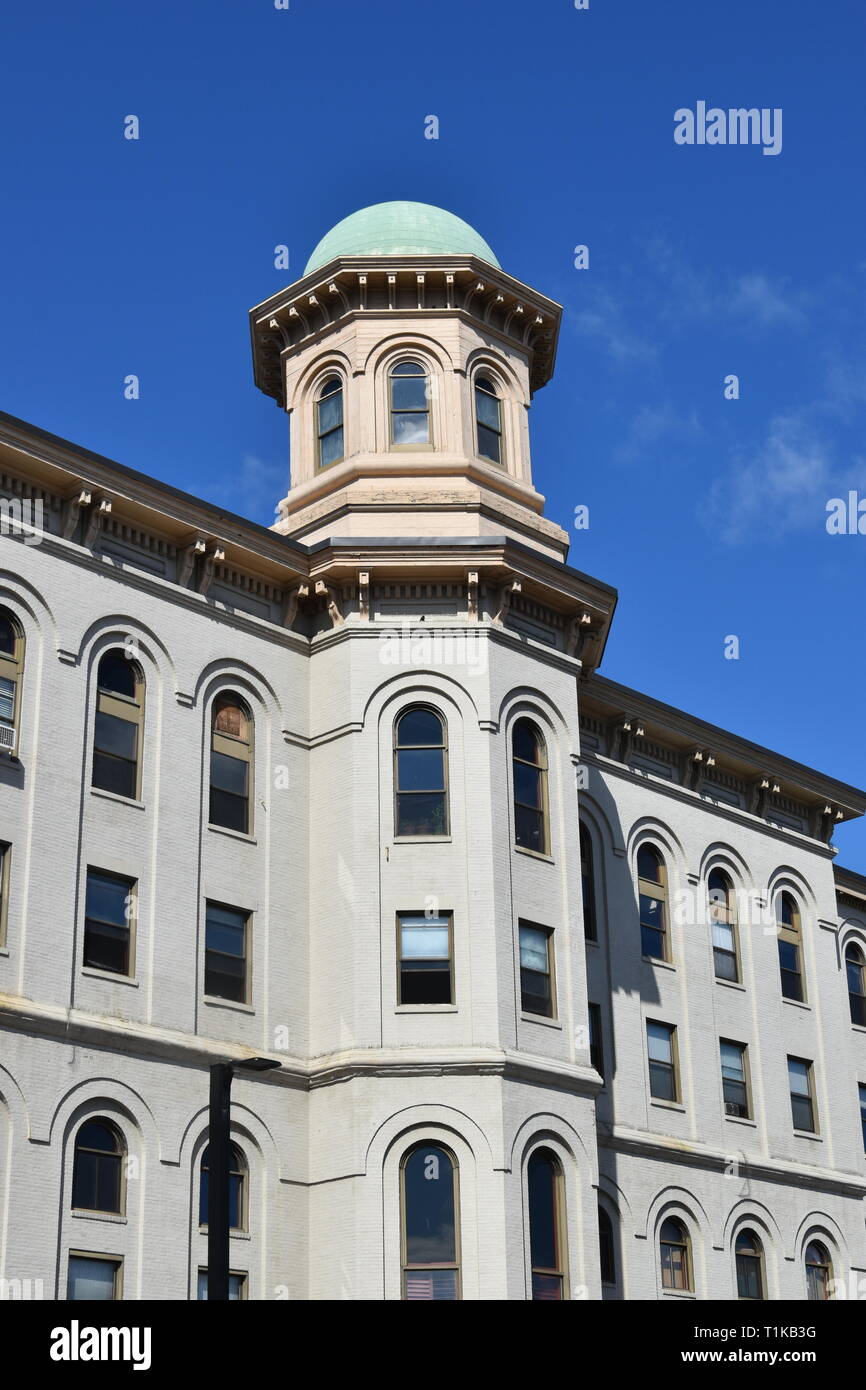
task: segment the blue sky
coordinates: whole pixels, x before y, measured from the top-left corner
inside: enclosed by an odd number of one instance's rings
[[[588,12],[565,0],[410,3],[291,0],[288,12],[264,0],[68,4],[7,7],[1,23],[0,406],[11,413],[267,524],[287,481],[287,421],[252,384],[246,311],[299,274],[314,243],[339,218],[369,202],[405,198],[444,205],[480,229],[507,270],[565,305],[557,372],[531,411],[535,479],[551,515],[567,526],[578,503],[590,505],[590,530],[575,533],[570,562],[619,588],[620,600],[603,673],[854,784],[866,787],[864,595],[866,536],[828,536],[825,502],[854,488],[866,498],[866,274],[862,57],[866,24],[859,0],[732,0],[712,7],[689,0],[591,0]],[[783,149],[773,158],[756,147],[679,147],[673,140],[675,110],[707,104],[783,109]],[[840,860],[866,873],[866,826],[839,831]],[[141,400],[123,400],[127,372],[141,377]],[[140,141],[123,140],[125,115],[140,117]],[[590,269],[573,269],[574,245],[590,246]],[[289,245],[290,273],[275,270],[273,248]],[[740,400],[723,399],[726,374],[740,376]],[[740,660],[723,659],[726,635],[740,637]],[[423,138],[426,115],[439,116],[439,141]]]

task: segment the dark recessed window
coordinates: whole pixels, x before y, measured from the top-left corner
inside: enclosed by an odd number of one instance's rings
[[[24,660],[24,639],[23,632],[17,620],[5,610],[0,610],[0,750],[13,754],[16,744],[16,732],[20,702],[20,686]]]
[[[736,921],[733,886],[728,876],[721,869],[713,869],[709,875],[708,884],[709,907],[712,931],[715,978],[738,983],[739,975],[736,934]]]
[[[113,648],[103,655],[98,666],[92,786],[134,800],[139,796],[140,768],[140,753],[144,704],[144,678],[139,664],[128,657],[123,649]]]
[[[460,1298],[460,1268],[457,1223],[457,1163],[447,1149],[434,1143],[422,1143],[407,1152],[401,1164],[402,1272],[402,1298],[411,1301],[454,1301]]]
[[[90,1120],[81,1125],[76,1134],[74,1152],[72,1203],[73,1208],[120,1214],[122,1210],[122,1166],[125,1149],[118,1132],[114,1126],[103,1120]]]
[[[88,869],[87,874],[83,963],[86,967],[127,975],[131,974],[131,928],[134,915],[135,881],[106,873],[97,869]]]
[[[424,707],[413,707],[401,714],[395,727],[394,767],[395,789],[395,836],[400,837],[446,836],[449,832],[447,782],[447,748],[444,722],[434,710]]]
[[[615,1240],[612,1220],[606,1209],[599,1205],[598,1212],[600,1264],[601,1283],[616,1284]]]
[[[604,1063],[601,1012],[599,1004],[589,1002],[588,1007],[588,1020],[591,1064],[600,1075],[604,1078]]]
[[[398,1004],[453,1004],[452,969],[452,921],[450,913],[429,916],[422,914],[400,913],[398,917],[399,987]]]
[[[538,727],[529,719],[521,718],[515,723],[512,735],[513,784],[515,824],[515,845],[546,855],[549,851],[547,804],[547,761],[545,741]]]
[[[520,922],[519,931],[521,1005],[522,1012],[547,1017],[555,1017],[555,1000],[553,976],[553,934],[550,929]]]
[[[676,1218],[669,1218],[663,1223],[660,1233],[660,1263],[663,1289],[677,1291],[692,1291],[691,1254],[689,1235],[683,1223]]]
[[[475,400],[477,439],[477,451],[480,456],[498,464],[502,463],[502,439],[501,404],[495,387],[488,377],[478,376],[475,380]]]
[[[749,1300],[764,1300],[766,1296],[764,1285],[763,1250],[761,1242],[753,1230],[745,1229],[738,1234],[735,1247],[738,1298]]]
[[[247,1274],[243,1272],[237,1272],[231,1271],[229,1275],[229,1301],[244,1301],[247,1297]],[[197,1282],[197,1301],[203,1301],[208,1299],[208,1273],[206,1268],[199,1268]]]
[[[233,693],[219,695],[213,703],[212,722],[209,811],[209,824],[245,833],[250,833],[250,787],[252,768],[253,721],[247,704]]]
[[[860,1112],[862,1135],[864,1151],[866,1151],[866,1085],[860,1084],[858,1088],[859,1096]]]
[[[811,1241],[807,1247],[805,1254],[805,1266],[807,1285],[807,1296],[810,1301],[827,1301],[831,1299],[830,1284],[833,1274],[832,1262],[826,1247],[818,1241]]]
[[[562,1301],[565,1297],[566,1270],[564,1246],[564,1220],[561,1165],[555,1154],[546,1149],[535,1149],[530,1157],[527,1171],[533,1301]]]
[[[866,968],[864,968],[864,955],[862,950],[857,944],[852,942],[846,948],[845,957],[850,1016],[853,1024],[866,1027]]]
[[[806,1132],[816,1132],[815,1118],[812,1067],[811,1061],[789,1056],[787,1060],[793,1125],[794,1129]]]
[[[429,393],[427,371],[418,362],[402,362],[393,368],[390,375],[390,396],[391,442],[394,447],[421,447],[430,444]]]
[[[594,869],[591,836],[582,821],[579,828],[579,843],[581,863],[583,916],[585,940],[597,941],[597,925]]]
[[[724,1107],[725,1115],[745,1118],[749,1117],[748,1079],[747,1072],[747,1054],[745,1045],[721,1039],[720,1044]]]
[[[641,952],[643,956],[666,961],[670,959],[668,935],[667,876],[664,860],[654,845],[646,843],[640,846],[637,859],[641,942]]]
[[[675,1027],[661,1022],[647,1021],[648,1060],[650,1084],[650,1091],[653,1098],[666,1101],[677,1102],[679,1095]]]
[[[205,995],[243,1003],[248,1001],[247,957],[248,953],[249,918],[247,912],[208,901],[206,908]]]
[[[331,376],[324,383],[320,389],[316,404],[318,463],[321,469],[344,458],[344,419],[342,382],[340,376]]]
[[[789,892],[781,892],[776,899],[776,917],[782,997],[796,1001],[804,1001],[800,916],[795,900]]]
[[[112,1301],[120,1298],[122,1260],[69,1253],[66,1301]]]
[[[229,1150],[229,1225],[231,1230],[246,1230],[247,1196],[246,1188],[247,1168],[245,1160],[240,1150],[235,1144],[231,1144]],[[203,1152],[200,1166],[199,1225],[204,1226],[208,1224],[209,1176],[209,1145]]]

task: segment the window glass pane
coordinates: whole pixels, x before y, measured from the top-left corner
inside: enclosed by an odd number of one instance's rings
[[[528,1190],[531,1248],[531,1263],[534,1270],[558,1270],[558,1241],[556,1203],[556,1171],[550,1159],[541,1151],[536,1151],[530,1158],[528,1168]]]
[[[429,424],[427,414],[404,413],[392,415],[393,425],[393,436],[395,444],[420,444],[429,442]]]
[[[477,418],[480,425],[486,425],[493,431],[498,431],[500,424],[500,412],[498,400],[484,391],[476,389],[475,397]]]
[[[513,765],[514,771],[514,796],[517,803],[539,810],[543,810],[543,792],[542,773],[538,768],[516,761]]]
[[[119,757],[134,760],[136,756],[137,734],[137,725],[130,721],[98,710],[95,722],[95,745],[98,750]]]
[[[396,832],[397,836],[442,835],[447,833],[446,801],[444,792],[400,793],[397,799],[397,825]]]
[[[342,393],[336,393],[321,401],[318,408],[319,426],[319,433],[322,435],[342,424]]]
[[[426,377],[422,376],[414,377],[392,377],[392,406],[395,411],[417,411],[422,412],[427,410]]]
[[[485,426],[479,423],[478,428],[478,451],[479,455],[497,463],[501,462],[500,445],[500,436]]]
[[[449,1156],[439,1147],[431,1145],[413,1151],[404,1163],[404,1184],[406,1263],[420,1266],[454,1262],[456,1258],[456,1246],[453,1169]]]
[[[414,960],[449,960],[449,924],[447,919],[439,918],[426,920],[422,919],[401,919],[401,957],[404,962]]]
[[[131,881],[112,878],[94,871],[89,871],[87,877],[86,906],[86,915],[121,926],[127,926],[127,900],[132,891],[133,886]]]
[[[653,1060],[670,1063],[672,1059],[672,1038],[671,1029],[664,1025],[651,1022],[647,1024],[647,1033],[649,1057]]]
[[[726,923],[719,921],[714,921],[712,927],[712,935],[713,945],[722,950],[733,953],[735,948],[734,935],[733,927]]]
[[[722,1041],[720,1045],[722,1072],[724,1076],[734,1080],[743,1080],[745,1075],[744,1055],[741,1047],[735,1044]]]
[[[211,757],[211,783],[214,788],[232,793],[237,796],[246,796],[247,790],[249,765],[247,761],[212,750]]]
[[[443,727],[441,721],[432,711],[419,708],[407,711],[400,719],[397,726],[397,743],[399,747],[423,745],[441,745],[443,741]]]
[[[411,1269],[404,1272],[404,1299],[411,1301],[427,1300],[446,1301],[456,1301],[458,1296],[457,1269],[435,1269],[429,1270]]]
[[[444,752],[440,749],[399,748],[397,754],[398,790],[402,792],[409,791],[444,791]]]
[[[541,763],[539,736],[531,722],[522,718],[514,726],[512,746],[514,757],[532,763]]]
[[[122,651],[112,650],[104,655],[100,661],[98,671],[98,688],[102,690],[134,699],[136,694],[136,670],[135,663],[126,657]]]
[[[637,865],[639,877],[658,883],[662,883],[660,857],[651,845],[642,845],[638,852]]]
[[[515,841],[518,846],[530,849],[537,853],[542,854],[546,853],[546,843],[543,813],[520,806],[516,806],[515,811]]]
[[[10,619],[4,615],[0,615],[0,653],[5,655],[14,656],[16,643],[16,635],[14,627]]]
[[[535,928],[521,925],[519,934],[520,946],[520,957],[521,965],[529,969],[546,972],[548,968],[548,932]]]
[[[808,1096],[810,1095],[809,1076],[809,1068],[805,1062],[788,1058],[788,1068],[791,1093]]]
[[[866,1150],[866,1086],[860,1084],[859,1089],[860,1110],[862,1133],[864,1150]]]
[[[320,442],[320,466],[324,467],[343,458],[344,454],[343,428],[339,427],[323,437]]]
[[[14,715],[14,700],[15,686],[14,682],[5,678],[0,678],[0,720],[8,724],[12,723]]]
[[[70,1255],[68,1271],[67,1300],[74,1301],[109,1301],[114,1299],[117,1264],[112,1261]]]
[[[530,970],[526,968],[521,968],[521,1007],[524,1012],[546,1017],[552,1017],[553,1009],[549,974]]]
[[[241,1274],[229,1273],[229,1301],[241,1301],[243,1297],[243,1286],[246,1276]],[[208,1276],[207,1270],[198,1270],[197,1300],[207,1300]]]

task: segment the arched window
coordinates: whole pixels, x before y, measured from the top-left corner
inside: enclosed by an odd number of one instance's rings
[[[738,1299],[761,1300],[766,1299],[762,1242],[752,1229],[743,1229],[738,1234],[735,1245],[735,1253]]]
[[[401,1162],[401,1235],[402,1299],[414,1301],[453,1301],[460,1298],[459,1233],[457,1223],[458,1197],[458,1172],[456,1160],[448,1150],[435,1143],[421,1143],[409,1150]]]
[[[788,999],[803,1001],[804,994],[800,916],[796,903],[791,893],[784,891],[776,897],[776,917],[782,996]]]
[[[421,364],[413,361],[404,361],[393,367],[390,374],[390,403],[391,443],[393,447],[404,448],[429,446],[431,441],[428,378],[426,370]]]
[[[112,648],[103,654],[99,662],[97,680],[97,693],[92,780],[92,786],[131,799],[138,799],[140,791],[141,744],[145,689],[143,674],[139,665],[120,648]]]
[[[5,610],[0,610],[0,751],[14,753],[17,739],[17,728],[20,705],[20,688],[24,654],[24,639],[23,632],[17,620]]]
[[[229,1150],[229,1229],[245,1231],[247,1227],[248,1199],[247,1184],[247,1166],[243,1155],[237,1145],[231,1143]],[[200,1170],[199,1203],[199,1225],[204,1226],[208,1224],[209,1172],[209,1144],[202,1155]]]
[[[856,1025],[866,1026],[866,970],[863,951],[856,943],[852,942],[847,945],[845,955],[849,1003],[851,1022]]]
[[[72,1194],[72,1207],[77,1209],[123,1214],[123,1162],[125,1147],[117,1127],[102,1118],[83,1122],[75,1137]]]
[[[512,735],[512,751],[515,828],[515,845],[546,855],[549,849],[546,744],[538,727],[529,718],[520,718],[515,723]]]
[[[739,982],[739,973],[736,930],[735,896],[732,883],[728,875],[718,868],[713,868],[708,879],[708,893],[713,946],[714,970],[717,979]]]
[[[532,1300],[537,1301],[559,1301],[566,1298],[566,1269],[564,1207],[562,1190],[563,1178],[560,1161],[550,1149],[535,1149],[529,1160],[527,1172],[532,1284]]]
[[[670,949],[668,929],[667,888],[667,874],[664,861],[658,849],[652,844],[644,843],[639,848],[637,859],[641,939],[641,950],[643,956],[666,961],[670,960]]]
[[[676,1218],[668,1218],[662,1225],[660,1233],[660,1260],[663,1289],[678,1291],[693,1291],[691,1250],[690,1239],[684,1224]]]
[[[597,924],[594,870],[592,844],[589,832],[583,822],[579,824],[579,842],[581,866],[584,930],[585,940],[597,941]]]
[[[605,1284],[616,1284],[616,1265],[614,1231],[611,1217],[604,1207],[598,1206],[598,1214],[601,1282]]]
[[[250,833],[253,721],[248,705],[235,692],[218,695],[213,704],[211,748],[209,824]]]
[[[318,467],[323,468],[344,458],[344,415],[342,379],[337,375],[332,375],[325,380],[318,393],[316,406]]]
[[[494,384],[486,376],[476,376],[475,381],[475,406],[478,455],[498,464],[502,464],[502,441],[501,404]]]
[[[435,711],[418,705],[403,712],[396,721],[394,747],[395,836],[446,836],[449,832],[447,777],[447,748],[445,723]]]
[[[831,1297],[830,1282],[833,1277],[832,1263],[828,1250],[821,1242],[811,1241],[807,1247],[805,1254],[805,1266],[808,1296],[809,1301],[829,1301]]]

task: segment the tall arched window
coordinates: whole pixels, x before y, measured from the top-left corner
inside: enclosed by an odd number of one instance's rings
[[[848,993],[851,1022],[856,1025],[866,1026],[866,969],[863,952],[859,945],[851,941],[847,946],[845,954]]]
[[[417,706],[404,711],[395,723],[394,753],[395,833],[397,837],[446,836],[449,832],[447,777],[447,748],[445,723],[435,711],[427,707]]]
[[[486,376],[476,376],[475,381],[475,402],[477,445],[478,456],[502,464],[502,439],[501,404],[494,384]]]
[[[605,1208],[599,1205],[598,1210],[600,1266],[601,1283],[606,1284],[616,1284],[616,1269],[615,1246],[613,1223],[611,1217]]]
[[[560,1301],[567,1297],[566,1282],[565,1231],[562,1169],[558,1158],[551,1150],[542,1148],[534,1150],[529,1160],[527,1171],[532,1287],[532,1300],[537,1301]]]
[[[584,931],[585,939],[597,942],[597,925],[595,883],[592,844],[589,833],[584,823],[580,821],[579,832],[579,842],[581,866]]]
[[[17,740],[17,728],[20,705],[20,688],[24,654],[24,636],[18,621],[7,610],[0,610],[0,751],[14,753]]]
[[[409,1150],[401,1162],[401,1239],[402,1299],[414,1301],[453,1301],[461,1298],[458,1220],[458,1172],[456,1160],[448,1149],[435,1143],[421,1143]]]
[[[250,816],[253,742],[253,721],[248,705],[236,694],[232,692],[217,696],[213,703],[211,749],[209,816],[210,824],[246,833],[251,831]]]
[[[428,379],[426,369],[419,363],[412,361],[404,361],[393,367],[390,374],[390,401],[391,443],[393,447],[411,448],[429,446],[431,439]]]
[[[112,648],[103,654],[98,667],[92,786],[131,799],[138,799],[140,792],[140,767],[145,688],[141,667],[120,648]]]
[[[735,896],[732,883],[728,875],[718,868],[713,868],[708,879],[708,892],[713,946],[714,972],[717,979],[739,982],[739,973],[736,930]]]
[[[671,958],[668,928],[667,877],[665,863],[659,850],[653,844],[645,843],[639,847],[637,859],[641,939],[641,951],[643,956],[667,961]]]
[[[735,1245],[735,1253],[738,1299],[761,1300],[766,1299],[762,1242],[752,1229],[743,1229],[738,1234]]]
[[[810,1241],[805,1253],[805,1269],[809,1301],[829,1301],[831,1297],[830,1282],[833,1277],[832,1261],[827,1249],[820,1241]]]
[[[804,1001],[804,990],[802,967],[802,950],[800,916],[795,900],[790,892],[784,891],[776,897],[776,919],[782,996],[788,999]]]
[[[318,393],[316,403],[317,445],[318,467],[323,468],[344,458],[344,412],[342,379],[337,375],[332,375],[325,380]]]
[[[245,1231],[247,1227],[248,1201],[247,1180],[248,1171],[246,1161],[238,1146],[232,1143],[229,1150],[229,1229]],[[209,1144],[202,1154],[200,1169],[199,1204],[199,1224],[205,1227],[208,1223],[209,1172]]]
[[[123,1214],[123,1160],[125,1153],[124,1143],[115,1125],[103,1118],[83,1122],[75,1136],[72,1194],[72,1208],[118,1214]]]
[[[689,1235],[684,1224],[676,1218],[668,1218],[662,1225],[660,1233],[660,1263],[663,1289],[688,1292],[693,1291],[691,1247]]]
[[[520,718],[515,723],[512,735],[512,751],[515,828],[515,844],[541,854],[549,853],[547,777],[547,758],[545,741],[537,725],[527,718]]]

